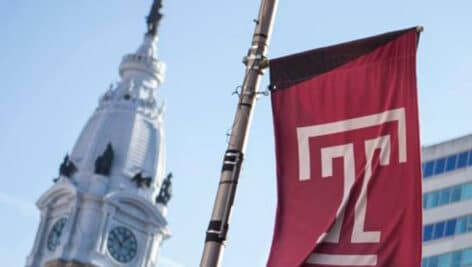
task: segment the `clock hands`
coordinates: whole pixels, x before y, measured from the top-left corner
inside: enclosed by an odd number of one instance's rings
[[[122,236],[120,235],[118,235],[118,242],[121,248],[123,247],[123,243]]]
[[[123,242],[121,238],[121,235],[117,234],[113,231],[109,233],[111,234],[110,235],[117,241],[120,248],[123,247]]]

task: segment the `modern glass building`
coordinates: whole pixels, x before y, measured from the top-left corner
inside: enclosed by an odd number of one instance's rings
[[[472,266],[472,134],[438,144],[422,148],[423,170],[423,251],[422,267],[461,267]]]

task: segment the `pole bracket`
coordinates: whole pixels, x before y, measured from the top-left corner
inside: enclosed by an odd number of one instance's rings
[[[244,155],[241,151],[233,149],[229,149],[225,152],[224,157],[222,171],[233,171],[236,166],[240,164],[241,163],[244,157]]]
[[[205,242],[215,242],[222,243],[226,240],[228,229],[228,225],[227,223],[223,225],[221,221],[212,220],[209,224],[206,234]]]

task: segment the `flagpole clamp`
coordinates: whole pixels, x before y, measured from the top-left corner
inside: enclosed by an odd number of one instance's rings
[[[222,171],[233,171],[236,166],[242,162],[244,158],[244,154],[241,151],[233,149],[228,149],[225,153],[223,161],[223,164]]]
[[[206,234],[205,242],[211,241],[215,242],[222,243],[226,240],[228,229],[228,223],[224,224],[220,221],[212,220],[209,224]]]
[[[249,53],[248,55],[244,57],[242,61],[243,63],[248,69],[255,70],[260,74],[263,74],[265,69],[268,68],[269,64],[269,59],[263,55],[261,54],[255,54]]]

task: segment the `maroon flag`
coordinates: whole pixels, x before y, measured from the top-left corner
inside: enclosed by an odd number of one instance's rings
[[[273,241],[267,267],[324,266],[344,266],[419,267],[421,260],[421,233],[422,223],[420,155],[416,79],[416,51],[418,36],[416,29],[408,29],[339,45],[306,52],[277,59],[270,61],[278,182],[278,203]]]

